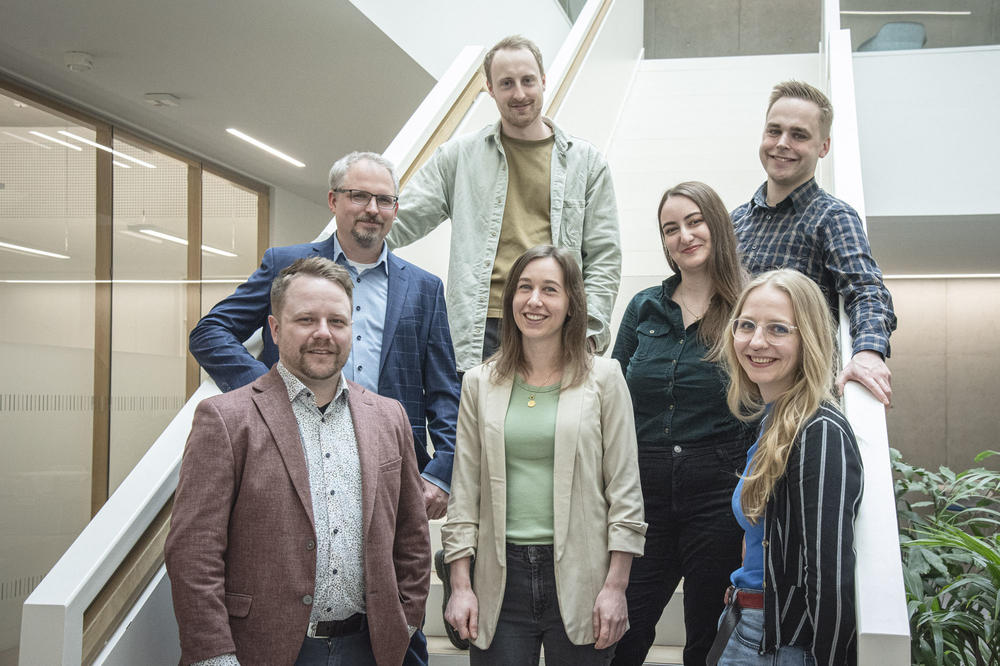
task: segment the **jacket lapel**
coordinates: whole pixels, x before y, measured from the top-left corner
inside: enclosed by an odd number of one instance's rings
[[[496,524],[494,532],[496,536],[495,545],[499,562],[505,562],[506,548],[505,542],[506,524],[506,501],[505,433],[504,426],[512,389],[512,382],[508,381],[498,385],[490,381],[491,365],[481,374],[481,380],[485,386],[485,414],[483,415],[485,432],[485,454],[489,478],[490,494]]]
[[[378,472],[380,461],[378,450],[378,442],[381,435],[381,424],[379,420],[365,417],[372,409],[370,396],[364,387],[349,381],[348,401],[356,439],[361,473],[363,534],[366,544],[372,519],[379,476]],[[358,423],[366,423],[364,428],[357,428]]]
[[[314,530],[315,526],[307,466],[299,429],[288,397],[287,388],[274,366],[268,373],[254,382],[252,386],[254,392],[253,399],[261,416],[273,439],[285,466],[286,470]]]
[[[380,363],[380,378],[382,369],[386,366],[385,361],[393,342],[397,325],[402,313],[403,306],[409,287],[409,275],[404,264],[391,253],[387,253],[388,281],[386,311],[382,337],[383,343],[381,348]]]
[[[560,392],[556,419],[554,449],[554,483],[553,490],[555,559],[561,559],[566,543],[569,520],[571,496],[579,438],[579,429],[582,417],[582,410],[587,383]]]

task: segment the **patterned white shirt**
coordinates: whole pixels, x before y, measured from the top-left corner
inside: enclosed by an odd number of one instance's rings
[[[349,390],[343,375],[334,398],[323,413],[317,407],[313,392],[279,362],[276,367],[285,384],[297,423],[307,464],[317,538],[317,577],[310,622],[346,619],[355,613],[365,612],[361,475],[356,438],[347,398]]]

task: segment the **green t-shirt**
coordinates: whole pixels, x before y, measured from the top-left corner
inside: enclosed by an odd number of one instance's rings
[[[505,421],[505,461],[507,484],[506,541],[521,545],[552,545],[554,531],[554,511],[553,507],[554,439],[560,384],[538,387],[525,384],[521,377],[515,377]]]

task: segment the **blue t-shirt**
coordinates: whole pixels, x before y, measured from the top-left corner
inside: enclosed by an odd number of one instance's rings
[[[731,576],[731,581],[734,587],[753,590],[762,590],[764,579],[764,555],[762,542],[764,537],[764,521],[762,516],[754,526],[742,511],[741,499],[744,480],[741,475],[732,498],[732,510],[739,525],[745,530],[745,554],[742,567],[734,571]],[[747,461],[743,475],[745,476],[750,468],[750,463],[757,449],[766,424],[767,415],[771,409],[768,405],[757,439],[747,452]]]

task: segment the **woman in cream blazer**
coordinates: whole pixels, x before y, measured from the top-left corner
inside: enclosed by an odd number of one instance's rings
[[[609,664],[615,644],[627,627],[625,589],[633,555],[642,555],[645,529],[637,463],[636,439],[630,395],[617,362],[590,356],[586,339],[586,308],[581,271],[571,255],[550,245],[526,251],[513,265],[504,293],[500,351],[488,362],[469,371],[464,378],[448,519],[442,531],[446,562],[450,563],[451,595],[445,617],[463,638],[471,638],[470,664],[537,664],[540,645],[545,647],[546,662],[584,664]],[[529,426],[528,441],[513,432],[525,431],[524,424],[550,410],[553,428]],[[534,472],[552,473],[537,484]],[[471,585],[469,573],[472,556],[476,559]]]

